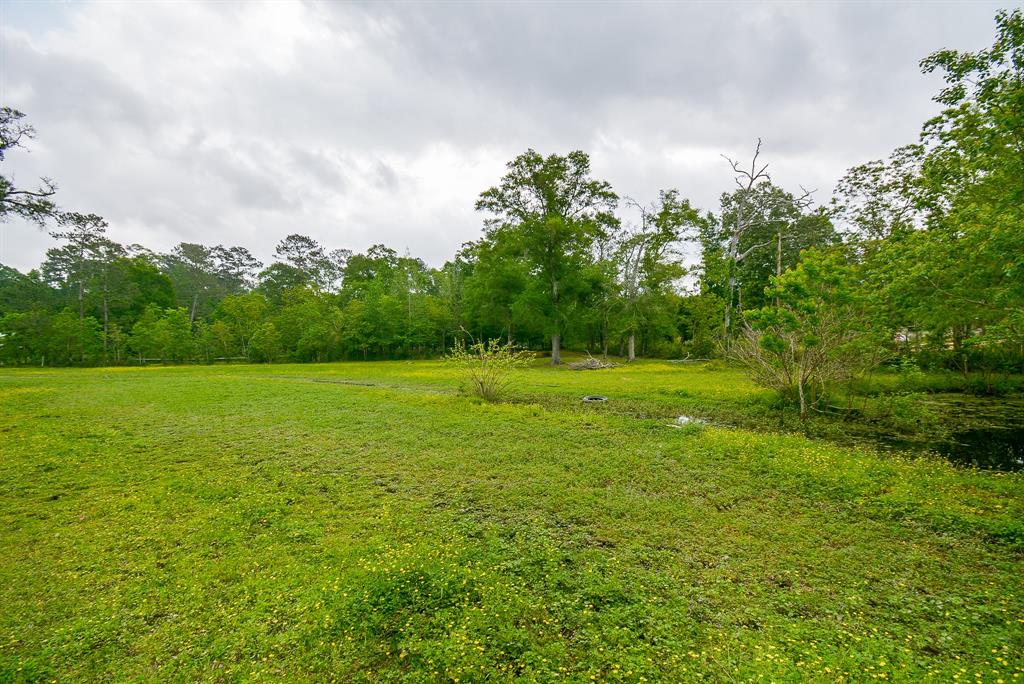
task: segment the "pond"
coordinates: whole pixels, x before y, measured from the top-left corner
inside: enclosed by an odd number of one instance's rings
[[[930,438],[906,439],[890,435],[879,435],[875,440],[880,446],[918,452],[933,452],[959,465],[1005,471],[1024,470],[1024,398],[981,398],[952,394],[939,394],[928,397],[928,406],[939,415],[943,427]]]
[[[935,445],[935,451],[955,463],[982,468],[1001,470],[1021,470],[1024,466],[1024,427],[991,427],[970,429],[955,433],[949,439]]]

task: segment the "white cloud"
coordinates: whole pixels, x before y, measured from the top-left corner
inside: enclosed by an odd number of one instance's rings
[[[7,2],[0,26],[0,93],[3,103],[24,110],[40,134],[30,153],[15,152],[4,165],[23,182],[43,174],[58,179],[62,205],[107,216],[113,238],[165,250],[181,240],[245,245],[268,261],[277,240],[292,232],[306,233],[330,247],[362,249],[380,241],[439,265],[481,229],[473,207],[477,194],[500,178],[505,162],[530,146],[545,153],[581,148],[591,153],[595,172],[623,193],[646,201],[664,187],[678,187],[697,204],[711,209],[732,180],[720,153],[745,157],[759,135],[780,183],[816,187],[823,201],[843,170],[912,140],[934,105],[928,101],[937,83],[917,73],[917,60],[941,46],[975,50],[991,42],[995,5],[673,4],[417,4],[110,2],[39,6]],[[0,261],[24,269],[37,266],[51,240],[31,226],[13,222],[0,226]]]

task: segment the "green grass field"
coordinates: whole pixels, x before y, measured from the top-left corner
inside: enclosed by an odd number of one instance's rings
[[[1023,681],[1024,664],[1024,476],[957,469],[939,460],[900,458],[783,435],[716,427],[672,429],[669,416],[771,400],[735,371],[651,362],[608,371],[580,372],[536,367],[523,371],[513,402],[491,405],[460,395],[454,371],[434,362],[317,365],[1,371],[0,384],[0,681],[558,681]],[[579,404],[588,392],[612,397],[605,407]]]

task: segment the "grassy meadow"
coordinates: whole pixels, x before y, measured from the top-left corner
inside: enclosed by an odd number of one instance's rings
[[[456,372],[435,361],[343,364],[1,371],[0,376],[0,682],[14,681],[772,681],[1023,681],[1024,664],[1024,475],[958,469],[936,458],[899,457],[792,435],[710,426],[668,427],[672,415],[768,412],[773,398],[730,368],[650,362],[593,373],[535,366],[521,372],[510,401],[490,405],[460,393]],[[582,405],[582,394],[609,395],[606,405]]]

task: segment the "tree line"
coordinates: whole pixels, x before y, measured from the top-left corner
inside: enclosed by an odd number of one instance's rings
[[[8,365],[95,365],[99,364],[421,358],[442,355],[457,339],[500,340],[549,353],[558,364],[563,348],[607,355],[705,358],[724,354],[748,364],[762,379],[815,397],[856,368],[903,356],[933,367],[1024,371],[1024,25],[1020,10],[997,14],[995,44],[974,54],[942,49],[921,61],[923,71],[942,73],[946,86],[934,97],[944,110],[923,125],[919,140],[847,172],[828,201],[816,202],[812,191],[776,185],[758,140],[747,159],[722,161],[734,181],[714,208],[697,208],[677,189],[654,190],[648,198],[623,198],[594,174],[584,151],[545,156],[531,149],[509,162],[505,175],[476,198],[484,231],[439,268],[380,244],[358,254],[295,233],[280,241],[268,266],[241,246],[182,243],[166,253],[113,242],[100,216],[63,211],[53,201],[56,185],[46,178],[34,189],[19,188],[7,175],[0,176],[0,217],[20,216],[49,228],[56,242],[38,268],[25,273],[0,265],[0,363]],[[0,112],[0,156],[35,136],[20,111],[5,107]],[[696,264],[686,265],[685,250],[700,254]]]

